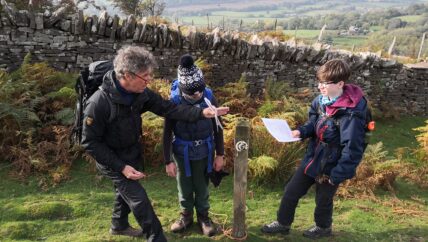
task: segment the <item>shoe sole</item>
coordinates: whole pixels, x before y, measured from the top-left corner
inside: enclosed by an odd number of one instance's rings
[[[314,237],[309,235],[303,234],[303,236],[307,238],[314,239],[314,240],[326,237],[330,237],[334,234],[330,233],[328,234],[324,234]]]
[[[264,231],[262,228],[261,231],[262,232],[266,234],[280,234],[287,235],[291,232],[289,231],[280,231],[274,232]]]
[[[125,236],[132,237],[136,238],[143,237],[143,233],[142,233],[138,235],[132,235],[118,231],[115,231],[110,229],[109,232],[112,235],[116,235]]]
[[[203,234],[208,237],[211,237],[217,234],[218,232],[216,228],[214,228],[214,231],[212,233],[208,234],[204,234],[202,227],[202,226],[199,222],[199,227],[202,233]]]

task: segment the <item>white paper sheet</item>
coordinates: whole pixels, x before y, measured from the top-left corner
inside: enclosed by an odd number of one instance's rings
[[[291,130],[288,124],[285,120],[277,119],[272,119],[262,118],[262,120],[265,126],[269,132],[274,138],[280,142],[293,142],[301,140],[299,139],[301,138],[296,138],[292,137],[292,135]]]

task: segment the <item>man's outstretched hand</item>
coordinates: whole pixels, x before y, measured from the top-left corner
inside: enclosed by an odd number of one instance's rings
[[[126,165],[122,171],[122,174],[128,179],[134,180],[138,180],[145,177],[147,176],[143,173],[138,171],[131,166],[127,165]]]
[[[218,107],[220,108],[216,108],[216,111],[210,108],[205,108],[203,111],[203,116],[206,118],[214,118],[217,111],[217,116],[221,116],[227,114],[229,111],[229,107]]]

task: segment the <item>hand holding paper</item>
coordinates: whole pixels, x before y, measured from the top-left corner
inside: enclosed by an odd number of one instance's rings
[[[301,139],[299,138],[294,138],[294,136],[288,124],[285,120],[276,119],[272,119],[262,118],[262,120],[264,124],[269,132],[274,138],[280,142],[293,142],[298,141]]]

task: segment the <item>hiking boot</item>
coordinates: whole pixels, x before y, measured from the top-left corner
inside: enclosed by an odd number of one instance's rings
[[[304,230],[303,236],[308,238],[315,239],[323,237],[328,237],[332,235],[332,231],[331,227],[327,228],[322,228],[316,225],[314,225],[314,226],[305,231]]]
[[[193,223],[193,213],[186,211],[184,211],[180,213],[180,218],[175,222],[171,226],[171,231],[175,233],[184,231],[186,229],[192,225]]]
[[[267,233],[277,233],[288,234],[290,230],[290,226],[280,224],[278,221],[273,221],[272,223],[264,225],[261,230],[262,232]]]
[[[204,235],[210,237],[216,234],[216,232],[217,232],[215,227],[208,215],[208,211],[200,213],[198,211],[197,216],[197,220],[200,227]]]
[[[123,230],[115,230],[111,228],[110,227],[109,233],[112,235],[121,235],[133,237],[142,237],[143,235],[143,233],[141,229],[136,229],[130,226]]]

